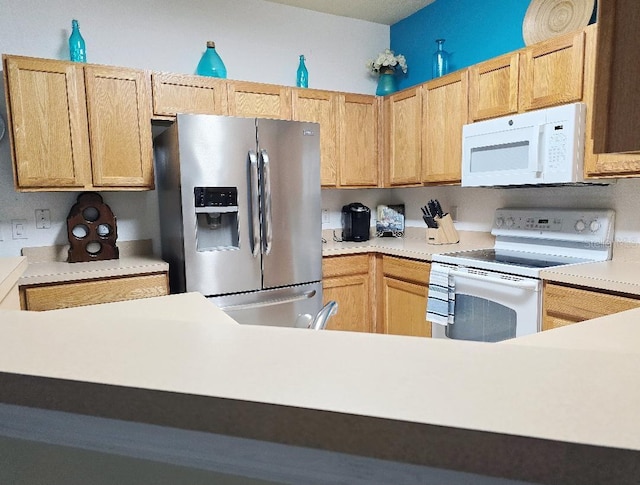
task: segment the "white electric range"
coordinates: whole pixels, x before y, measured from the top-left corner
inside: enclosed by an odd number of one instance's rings
[[[428,314],[432,322],[432,337],[494,342],[537,332],[541,329],[542,311],[542,298],[540,273],[543,269],[565,265],[611,260],[615,215],[613,210],[582,209],[512,209],[502,208],[496,210],[491,232],[495,237],[494,248],[438,254],[432,257],[432,277],[430,282],[429,303],[446,293],[448,300],[447,311]]]

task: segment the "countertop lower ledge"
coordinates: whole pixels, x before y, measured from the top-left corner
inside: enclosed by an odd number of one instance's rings
[[[184,294],[74,309],[43,312],[0,311],[0,399],[2,403],[225,435],[393,461],[399,463],[544,483],[634,483],[640,473],[640,388],[636,382],[640,371],[640,351],[631,348],[623,352],[545,347],[544,341],[527,345],[502,345],[359,333],[238,325],[199,294]],[[640,326],[630,327],[629,340],[640,338]],[[606,340],[614,330],[609,328],[598,337]],[[637,320],[640,310],[628,312],[628,318]]]

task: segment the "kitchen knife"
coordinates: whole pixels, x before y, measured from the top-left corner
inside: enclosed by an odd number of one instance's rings
[[[441,218],[445,216],[447,214],[445,213],[444,213],[440,203],[436,198],[434,201],[435,210],[437,215],[437,216]]]

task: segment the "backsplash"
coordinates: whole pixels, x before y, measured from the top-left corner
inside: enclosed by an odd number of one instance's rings
[[[326,189],[322,191],[322,207],[329,210],[330,222],[323,224],[323,229],[341,228],[341,206],[351,202],[361,202],[372,209],[372,225],[375,224],[375,209],[378,204],[405,204],[406,226],[425,227],[420,209],[430,199],[437,198],[442,204],[445,211],[455,212],[457,230],[490,231],[494,210],[500,207],[547,207],[570,208],[609,208],[616,211],[615,238],[618,243],[640,244],[640,220],[637,216],[637,212],[640,207],[640,179],[620,179],[609,185],[517,188],[505,189],[448,187],[422,187],[410,188],[346,190]]]

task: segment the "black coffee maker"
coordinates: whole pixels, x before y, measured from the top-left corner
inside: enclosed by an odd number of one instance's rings
[[[343,206],[342,211],[342,222],[343,232],[342,239],[345,241],[364,241],[369,240],[370,228],[370,221],[371,213],[369,208],[362,204],[356,202]]]

